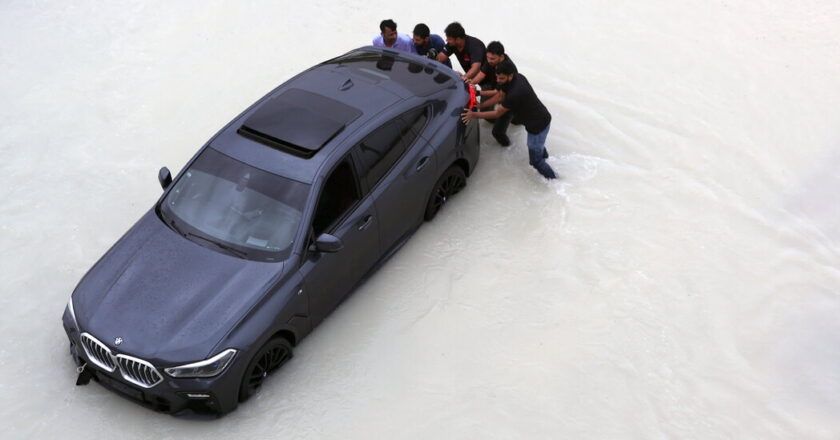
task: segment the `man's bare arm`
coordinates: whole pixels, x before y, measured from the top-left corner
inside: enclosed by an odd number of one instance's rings
[[[499,105],[494,111],[478,112],[469,111],[469,109],[465,109],[461,116],[464,123],[468,123],[470,120],[478,118],[479,119],[497,119],[501,116],[509,111],[508,109],[501,105]]]
[[[479,70],[479,71],[473,78],[469,80],[470,84],[474,85],[479,84],[483,81],[486,76],[484,72]]]
[[[466,79],[471,79],[477,75],[480,71],[480,68],[481,64],[477,62],[476,63],[472,63],[470,69],[462,76]]]
[[[479,108],[486,108],[491,107],[498,103],[503,101],[505,96],[504,92],[496,90],[487,91],[489,99],[484,100],[480,103]],[[481,97],[485,97],[485,91],[481,91]],[[491,94],[488,92],[494,92]]]

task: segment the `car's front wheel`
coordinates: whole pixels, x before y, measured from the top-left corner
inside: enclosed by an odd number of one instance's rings
[[[293,356],[293,349],[291,344],[283,337],[275,337],[262,346],[249,363],[242,380],[239,395],[239,401],[244,402],[254,395],[262,385],[267,376],[281,366]]]
[[[434,186],[426,207],[424,218],[428,221],[432,220],[446,203],[450,197],[462,190],[466,185],[466,176],[464,171],[459,165],[452,165],[442,175]]]

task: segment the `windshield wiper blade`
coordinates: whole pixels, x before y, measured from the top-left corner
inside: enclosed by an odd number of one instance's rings
[[[214,245],[219,248],[228,252],[228,253],[241,258],[245,258],[247,255],[247,253],[235,248],[205,237],[195,234],[187,232],[183,235],[186,237],[193,237],[197,238]]]

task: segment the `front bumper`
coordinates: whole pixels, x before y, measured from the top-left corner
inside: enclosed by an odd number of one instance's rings
[[[165,374],[162,367],[157,367],[164,379],[150,388],[144,388],[126,381],[117,369],[111,373],[96,365],[88,359],[80,339],[81,333],[69,312],[66,309],[63,317],[63,325],[70,342],[70,353],[77,366],[83,366],[93,379],[105,387],[152,410],[174,414],[190,412],[198,414],[222,414],[232,411],[238,404],[238,398],[242,375],[246,364],[240,359],[234,359],[224,372],[212,378],[173,378]],[[109,347],[114,353],[119,352],[113,347]]]

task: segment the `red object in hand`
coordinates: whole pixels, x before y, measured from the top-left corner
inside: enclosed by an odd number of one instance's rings
[[[473,109],[475,108],[477,103],[476,98],[476,90],[474,86],[470,86],[468,87],[469,93],[469,97],[468,108]]]

